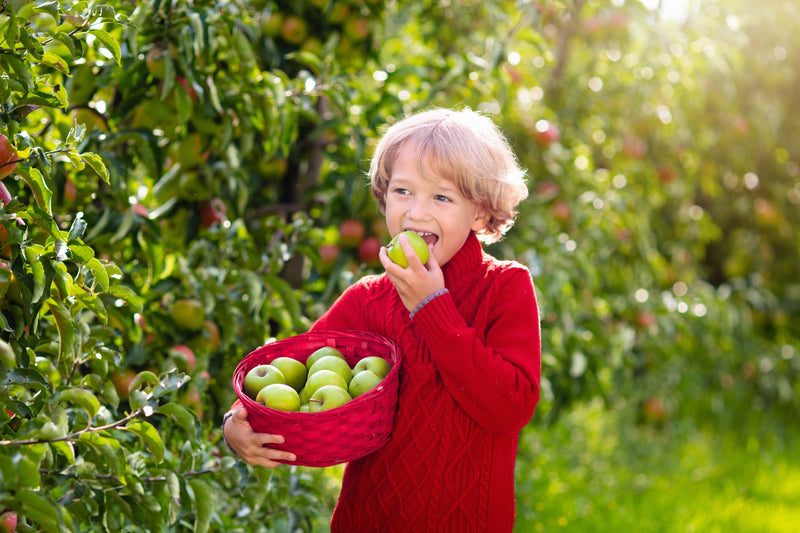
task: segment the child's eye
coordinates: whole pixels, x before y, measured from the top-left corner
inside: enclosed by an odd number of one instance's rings
[[[435,200],[442,202],[449,202],[451,201],[449,197],[442,195],[435,195]]]
[[[401,188],[396,188],[392,191],[397,194],[405,195],[409,194],[409,191],[407,189]]]

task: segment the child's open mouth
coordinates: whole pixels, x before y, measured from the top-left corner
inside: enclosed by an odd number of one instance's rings
[[[422,237],[425,242],[430,246],[428,247],[435,245],[438,240],[438,235],[431,233],[412,230],[413,231]]]

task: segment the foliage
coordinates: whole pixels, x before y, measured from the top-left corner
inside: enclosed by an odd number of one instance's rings
[[[529,175],[531,192],[513,231],[490,251],[528,264],[535,277],[543,319],[543,399],[535,420],[554,423],[580,403],[599,396],[607,407],[630,409],[634,423],[664,431],[678,417],[736,427],[743,411],[776,412],[776,420],[795,421],[798,404],[800,289],[797,284],[798,152],[796,129],[797,39],[791,2],[770,0],[770,10],[733,0],[696,2],[684,24],[668,24],[637,1],[423,2],[237,0],[229,2],[28,2],[4,1],[0,17],[0,130],[17,150],[17,167],[1,182],[12,198],[0,211],[0,362],[5,376],[0,384],[0,507],[18,512],[21,531],[179,530],[263,531],[324,529],[337,491],[339,470],[283,468],[268,472],[233,461],[215,427],[233,400],[230,376],[243,354],[268,340],[303,332],[353,279],[375,270],[374,249],[389,237],[363,178],[366,162],[382,128],[403,114],[430,106],[470,106],[492,116],[504,128]],[[765,34],[763,18],[776,11],[786,15]]]
[[[515,532],[562,530],[578,532],[609,532],[630,530],[662,533],[687,531],[789,533],[799,517],[796,504],[798,465],[790,443],[795,430],[789,427],[788,434],[775,434],[770,417],[743,422],[743,435],[700,431],[684,420],[660,431],[635,425],[636,409],[607,410],[598,402],[590,402],[571,410],[542,433],[532,426],[525,429],[521,438],[522,455],[517,462],[517,519]]]

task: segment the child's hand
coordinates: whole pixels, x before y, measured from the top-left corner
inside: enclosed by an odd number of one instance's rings
[[[254,432],[247,418],[248,414],[245,408],[238,408],[228,420],[223,429],[226,441],[240,458],[252,465],[263,466],[269,468],[273,468],[281,464],[277,460],[290,461],[295,461],[297,457],[293,453],[277,450],[263,445],[284,442],[283,436]]]
[[[380,249],[379,256],[389,278],[395,286],[404,305],[410,313],[423,299],[437,291],[444,288],[444,276],[432,250],[426,266],[422,264],[418,256],[405,236],[400,236],[399,242],[408,260],[408,265],[405,269],[393,262],[388,256],[385,246]]]

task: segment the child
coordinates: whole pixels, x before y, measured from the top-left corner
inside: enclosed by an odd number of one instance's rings
[[[517,204],[528,196],[521,169],[502,134],[488,118],[469,110],[432,109],[399,121],[388,130],[378,145],[369,171],[371,186],[392,236],[409,229],[422,235],[432,252],[427,264],[423,266],[404,236],[400,240],[410,263],[405,269],[391,262],[384,247],[379,255],[386,274],[366,277],[353,284],[313,326],[314,330],[364,329],[394,339],[403,355],[397,412],[392,437],[383,448],[346,466],[340,497],[331,520],[332,533],[399,532],[512,532],[514,521],[514,465],[520,429],[529,422],[539,398],[540,366],[540,328],[534,288],[529,271],[517,262],[499,261],[484,252],[479,241],[494,242],[512,225]],[[235,405],[223,421],[223,432],[233,450],[250,464],[274,467],[277,460],[293,460],[291,454],[261,446],[282,441],[280,436],[253,433],[244,410]]]

